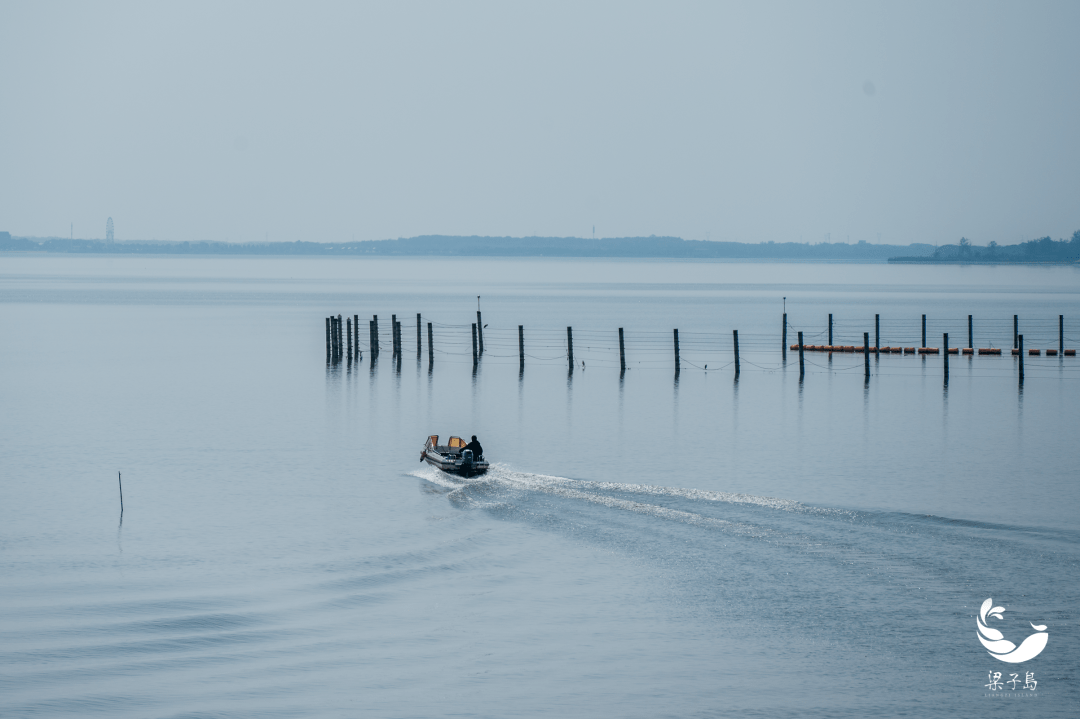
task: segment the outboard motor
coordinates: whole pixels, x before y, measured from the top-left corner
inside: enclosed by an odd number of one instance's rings
[[[466,476],[471,476],[474,470],[474,455],[472,450],[466,449],[461,452],[462,462],[461,469],[463,474]]]

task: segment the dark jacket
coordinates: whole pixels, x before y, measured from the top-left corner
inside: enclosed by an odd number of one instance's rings
[[[479,459],[483,456],[483,451],[482,447],[479,442],[474,440],[467,444],[464,449],[472,451],[475,459]]]

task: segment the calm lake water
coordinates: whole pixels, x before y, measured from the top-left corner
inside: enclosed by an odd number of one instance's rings
[[[0,265],[0,716],[160,717],[907,716],[1071,717],[1080,712],[1080,481],[1080,361],[1075,357],[1026,357],[1023,388],[1011,353],[1014,313],[1027,347],[1057,348],[1059,314],[1065,317],[1066,347],[1080,345],[1080,269],[1062,267],[948,267],[591,260],[52,257],[4,255]],[[966,346],[969,313],[976,347],[1006,347],[1003,357],[951,357],[949,384],[943,382],[943,357],[874,356],[866,383],[862,355],[809,353],[801,383],[797,353],[780,351],[785,296],[791,344],[797,331],[823,345],[831,311],[836,343],[860,345],[880,313],[881,345],[919,346],[924,312],[930,346]],[[425,436],[476,433],[495,467],[485,478],[458,481],[417,462]],[[989,597],[1006,612],[990,623],[1016,644],[1045,624],[1047,649],[1023,664],[997,661],[977,641],[975,616]],[[326,366],[323,318],[360,315],[363,359]],[[486,354],[474,369],[470,341],[480,294]],[[366,323],[379,316],[383,352],[372,366]],[[389,318],[403,321],[404,357],[390,357]],[[617,328],[625,329],[628,372],[619,372]],[[741,374],[734,380],[732,330],[740,330]],[[575,371],[565,360],[566,326],[574,326]],[[524,325],[526,368],[518,372],[517,325]],[[682,370],[675,376],[672,331],[680,330]],[[425,323],[434,325],[434,364],[429,367]],[[425,325],[422,355],[416,353],[416,313]]]

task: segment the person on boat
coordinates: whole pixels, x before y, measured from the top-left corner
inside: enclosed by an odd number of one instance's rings
[[[481,445],[478,441],[476,436],[472,434],[471,441],[463,448],[466,450],[471,450],[475,459],[479,460],[483,454],[483,450]]]

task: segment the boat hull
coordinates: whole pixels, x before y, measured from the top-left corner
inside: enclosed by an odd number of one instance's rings
[[[485,460],[474,461],[470,464],[465,463],[461,458],[453,455],[447,456],[442,454],[425,451],[421,459],[430,465],[448,473],[464,477],[470,477],[483,475],[488,471],[489,465]]]

